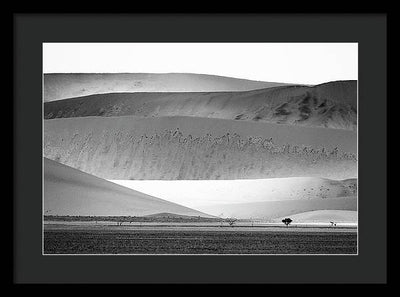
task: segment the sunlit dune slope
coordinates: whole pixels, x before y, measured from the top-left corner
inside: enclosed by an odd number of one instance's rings
[[[113,180],[111,181],[133,189],[154,196],[189,207],[196,208],[200,206],[228,203],[243,203],[273,201],[325,199],[353,196],[357,195],[357,179],[343,180],[334,180],[318,178],[304,177],[293,177],[289,178],[253,179],[225,180],[177,180],[173,181],[135,180]]]
[[[291,215],[290,217],[293,221],[294,224],[299,222],[302,223],[328,223],[332,222],[337,223],[357,223],[358,215],[357,211],[351,210],[315,210],[317,211],[312,211]],[[276,221],[280,222],[283,217],[276,220]]]
[[[181,215],[210,217],[208,215],[192,209],[154,197],[138,192],[69,167],[48,159],[44,157],[44,215],[69,215],[116,216],[120,215],[129,216],[142,216],[166,212]]]
[[[241,219],[247,219],[249,218],[267,220],[271,220],[285,216],[291,216],[295,214],[318,210],[344,210],[357,211],[357,198],[353,196],[352,197],[321,199],[293,200],[256,202],[248,203],[223,204],[198,207],[198,210],[209,213],[209,214],[218,216],[222,213],[225,217],[233,217]]]

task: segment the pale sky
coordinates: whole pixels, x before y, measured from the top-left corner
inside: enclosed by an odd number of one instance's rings
[[[43,43],[43,73],[200,73],[263,81],[306,84],[317,84],[337,80],[358,80],[358,43],[352,43]]]

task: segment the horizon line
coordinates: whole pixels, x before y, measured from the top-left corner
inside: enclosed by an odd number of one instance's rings
[[[88,74],[96,75],[107,74],[139,74],[162,75],[170,75],[176,74],[191,75],[214,76],[219,77],[236,79],[262,83],[278,83],[290,85],[297,85],[314,86],[322,84],[331,82],[346,81],[358,81],[358,79],[340,79],[325,81],[317,83],[300,83],[286,82],[270,81],[250,79],[248,78],[228,76],[216,74],[201,73],[187,72],[43,72],[42,75],[61,74],[73,74],[77,75]]]

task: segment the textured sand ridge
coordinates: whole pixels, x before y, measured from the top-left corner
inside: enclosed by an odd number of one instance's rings
[[[49,215],[91,215],[102,216],[106,215],[141,216],[166,212],[182,215],[210,217],[208,215],[192,209],[154,197],[138,192],[69,167],[48,159],[44,158],[44,214]]]
[[[141,73],[108,73],[102,74],[86,73],[62,73],[58,74],[44,74],[44,102],[76,97],[96,94],[118,92],[207,92],[230,91],[244,91],[286,85],[285,83],[255,81],[212,75],[184,73],[169,73],[165,74]]]
[[[319,128],[311,128],[252,122],[241,122],[229,120],[179,117],[167,118],[144,118],[126,117],[106,118],[86,117],[46,120],[44,126],[44,156],[85,172],[107,179],[149,179],[166,180],[262,178],[303,176],[328,178],[340,180],[357,177],[356,141],[355,132],[343,130]]]
[[[132,115],[138,117],[150,117],[183,116],[228,119],[239,121],[250,121],[341,129],[356,130],[357,126],[357,81],[337,81],[311,87],[305,86],[283,86],[242,92],[172,93],[112,93],[88,96],[50,102],[45,103],[44,110],[45,119],[94,116],[111,117]]]

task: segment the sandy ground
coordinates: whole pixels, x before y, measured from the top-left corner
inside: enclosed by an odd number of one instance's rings
[[[44,231],[44,254],[172,254],[301,254],[357,254],[357,234],[354,229],[337,228],[333,229],[328,228],[289,228],[283,227],[278,230],[267,228],[260,230],[245,228],[223,228],[219,227],[209,228],[186,229],[181,227],[171,229],[160,227],[149,229],[129,228],[116,228],[109,227],[94,229],[53,229]]]

